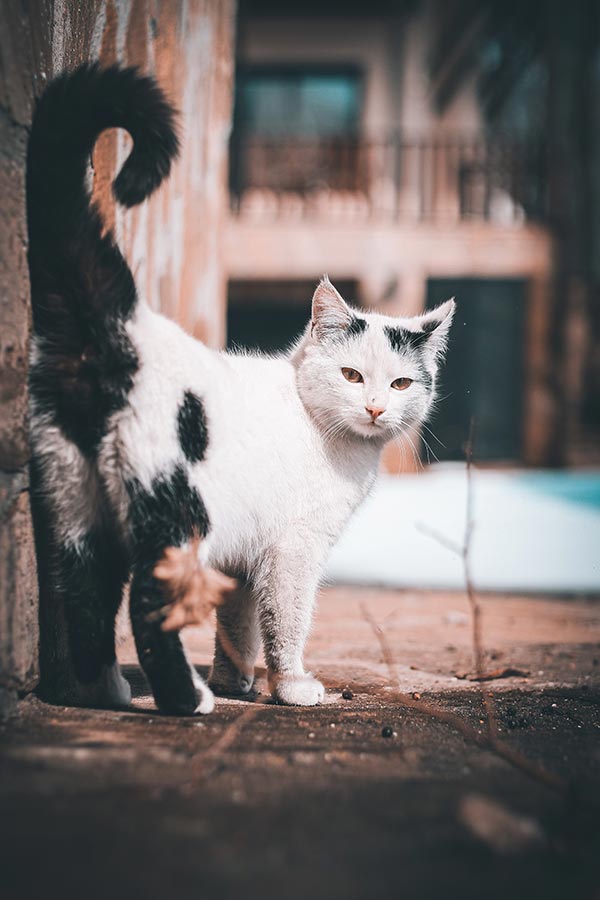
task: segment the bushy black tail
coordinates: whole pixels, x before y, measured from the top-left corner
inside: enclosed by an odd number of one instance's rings
[[[29,253],[34,329],[43,362],[31,372],[32,393],[63,424],[68,421],[71,438],[83,428],[87,445],[98,443],[99,435],[97,424],[121,404],[136,365],[133,349],[125,338],[123,324],[130,316],[136,303],[136,289],[131,273],[110,233],[103,233],[103,224],[86,185],[87,168],[95,142],[102,131],[112,127],[125,128],[133,137],[134,147],[112,186],[118,202],[131,207],[147,198],[168,174],[178,150],[174,111],[154,81],[132,70],[116,66],[104,69],[88,64],[54,79],[37,104],[29,140],[27,178]]]
[[[85,172],[94,145],[102,130],[114,127],[127,129],[134,140],[134,147],[114,183],[114,193],[119,202],[129,207],[140,203],[152,193],[169,173],[171,162],[178,152],[178,141],[174,125],[175,113],[153,79],[139,75],[135,69],[116,66],[103,69],[96,64],[89,64],[55,78],[38,101],[30,135],[28,165],[28,191],[33,225],[49,224],[54,232],[56,225],[56,206],[63,209],[58,224],[66,224],[65,214],[81,213],[90,200],[85,185]]]

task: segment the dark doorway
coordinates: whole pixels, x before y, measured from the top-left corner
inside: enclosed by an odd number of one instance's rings
[[[271,353],[281,352],[290,346],[293,341],[301,335],[310,318],[312,298],[318,279],[308,281],[233,281],[229,283],[227,319],[227,347],[231,349],[237,347]],[[355,282],[335,279],[335,285],[349,303],[356,304],[357,286]]]
[[[428,280],[427,309],[453,296],[457,299],[457,313],[451,332],[447,360],[442,373],[439,394],[441,401],[430,425],[445,447],[428,439],[440,460],[464,459],[464,447],[469,431],[471,417],[475,419],[475,458],[480,461],[520,461],[522,457],[523,399],[525,388],[523,381],[524,323],[527,282],[521,279],[490,279],[450,278]]]

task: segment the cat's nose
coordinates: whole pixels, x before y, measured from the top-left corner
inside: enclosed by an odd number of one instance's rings
[[[383,408],[372,406],[366,406],[365,409],[369,413],[371,417],[373,422],[382,414],[385,412],[385,408]]]

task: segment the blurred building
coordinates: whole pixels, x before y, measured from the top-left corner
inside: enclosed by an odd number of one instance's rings
[[[536,68],[517,84],[524,97],[492,122],[481,93],[481,78],[498,62],[502,33],[495,3],[377,0],[363,2],[240,0],[238,16],[236,97],[230,161],[231,212],[226,234],[226,267],[229,280],[228,343],[271,350],[285,346],[306,323],[314,281],[326,271],[349,301],[390,313],[415,314],[453,295],[459,302],[442,392],[443,400],[433,426],[442,443],[431,442],[438,458],[461,459],[471,416],[477,419],[477,460],[542,465],[566,459],[574,450],[556,424],[561,416],[552,374],[560,365],[553,323],[555,300],[554,233],[549,226],[547,149],[541,105],[544,82]],[[386,459],[391,470],[400,468],[397,450]],[[571,372],[571,404],[581,374]]]

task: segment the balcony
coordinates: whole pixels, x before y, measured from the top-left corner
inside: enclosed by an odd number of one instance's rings
[[[407,140],[396,134],[381,141],[350,137],[301,138],[241,137],[235,134],[232,140],[230,183],[233,215],[260,221],[311,219],[351,222],[369,221],[441,223],[484,222],[507,226],[544,221],[546,217],[546,193],[543,146],[513,139],[454,138]]]

